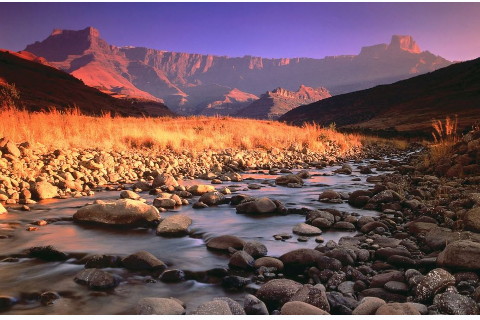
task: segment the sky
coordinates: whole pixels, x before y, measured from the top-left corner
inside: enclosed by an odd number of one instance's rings
[[[363,46],[389,42],[393,34],[411,35],[421,48],[453,61],[469,60],[480,56],[480,3],[0,3],[0,48],[17,51],[22,50],[29,44],[46,39],[54,28],[76,30],[92,26],[99,29],[102,38],[111,44],[118,46],[139,46],[169,51],[234,56],[250,55],[271,58],[286,58],[301,57],[322,58],[326,56],[349,54],[358,54]]]

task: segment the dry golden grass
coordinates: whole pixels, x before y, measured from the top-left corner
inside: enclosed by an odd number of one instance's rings
[[[60,148],[92,148],[106,150],[119,150],[140,149],[163,150],[167,149],[175,151],[190,150],[198,151],[207,149],[216,150],[230,148],[255,149],[287,148],[294,146],[301,148],[306,147],[313,151],[322,152],[327,150],[327,145],[332,142],[339,146],[341,154],[347,152],[354,147],[362,146],[360,135],[339,133],[333,128],[322,128],[316,125],[306,125],[302,127],[294,127],[279,122],[220,117],[148,118],[111,117],[108,113],[100,117],[85,116],[75,109],[63,113],[56,110],[51,110],[47,112],[33,113],[12,108],[1,108],[0,113],[0,137],[6,137],[15,142],[29,141],[31,143],[40,143],[51,149]]]
[[[437,164],[452,154],[453,145],[459,141],[459,138],[457,134],[458,122],[458,118],[456,114],[453,121],[450,117],[446,117],[445,121],[437,120],[432,121],[432,126],[434,130],[432,133],[434,139],[434,143],[430,145],[429,153],[424,157],[424,166],[427,167],[433,166]]]

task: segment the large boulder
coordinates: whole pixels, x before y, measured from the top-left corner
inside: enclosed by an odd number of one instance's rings
[[[287,279],[274,279],[262,285],[256,293],[256,296],[267,305],[270,309],[274,309],[279,308],[289,301],[302,286],[301,284],[295,281]]]
[[[245,245],[245,241],[235,236],[227,235],[221,235],[223,236],[214,237],[207,241],[206,245],[208,249],[213,250],[224,251],[228,251],[228,248],[233,248],[239,250],[243,249],[244,245]]]
[[[13,142],[9,141],[1,148],[2,153],[9,154],[17,158],[21,156],[21,152],[17,146]]]
[[[317,227],[309,225],[305,223],[299,223],[293,227],[292,232],[295,234],[303,236],[313,236],[322,234],[322,231]]]
[[[185,314],[185,309],[177,300],[170,298],[165,298],[150,297],[146,298],[143,298],[139,300],[135,308],[136,314],[141,315],[181,315]]]
[[[236,206],[236,210],[238,213],[257,214],[273,213],[277,210],[277,206],[274,201],[266,197],[257,198],[252,201],[243,202]]]
[[[220,300],[212,300],[214,301],[209,301],[198,306],[196,310],[192,313],[198,315],[233,315],[229,305],[226,301]]]
[[[386,304],[386,302],[382,299],[375,297],[366,297],[361,300],[359,305],[352,311],[352,315],[374,315],[378,308],[382,307],[381,306]]]
[[[42,182],[37,182],[32,184],[30,190],[32,195],[32,199],[37,200],[50,199],[55,197],[58,196],[58,188],[55,186],[46,181],[40,181]]]
[[[469,270],[480,270],[480,243],[467,240],[462,240],[449,243],[442,252],[438,255],[437,260],[437,264],[441,266]]]
[[[162,173],[164,174],[160,174],[155,177],[152,183],[152,187],[155,188],[163,186],[171,186],[176,187],[179,185],[175,178],[170,174],[166,173]]]
[[[200,198],[199,201],[204,203],[209,206],[219,205],[225,203],[225,196],[221,193],[217,191],[211,191],[213,192],[208,192],[203,194]]]
[[[200,196],[206,193],[215,191],[215,187],[211,185],[192,185],[194,186],[190,186],[187,191],[193,194],[193,195]]]
[[[135,270],[139,270],[156,271],[161,272],[166,269],[166,265],[152,254],[146,251],[139,251],[124,258],[122,261],[123,266],[128,269]]]
[[[266,306],[261,300],[254,296],[250,294],[247,294],[244,299],[244,309],[246,314],[249,315],[269,315],[268,310]]]
[[[253,258],[257,258],[262,257],[267,255],[268,251],[266,246],[262,243],[258,241],[249,241],[245,243],[243,250],[253,257]]]
[[[304,302],[298,301],[291,301],[293,302],[289,302],[285,303],[281,309],[281,315],[329,315],[329,313],[321,309]]]
[[[286,253],[278,258],[283,262],[284,266],[285,272],[290,274],[295,273],[300,274],[298,273],[303,273],[304,269],[309,267],[316,266],[318,258],[323,256],[323,254],[316,250],[303,248],[304,249],[297,249]]]
[[[74,281],[78,283],[83,285],[87,285],[90,289],[99,290],[106,290],[111,289],[117,286],[119,281],[114,276],[109,273],[99,269],[92,268],[90,269],[86,269],[80,272],[75,276]]]
[[[157,208],[136,200],[126,199],[120,199],[122,200],[110,201],[98,201],[98,203],[86,206],[79,209],[73,216],[74,221],[81,222],[97,223],[111,225],[143,226],[152,224],[154,222],[160,220],[160,214]]]
[[[480,232],[480,207],[477,207],[470,210],[465,214],[463,218],[464,224],[464,229],[470,231],[476,232]]]
[[[288,185],[289,183],[300,184],[298,185],[303,185],[303,181],[301,177],[300,179],[300,176],[293,174],[288,174],[286,175],[280,176],[275,179],[276,184],[279,185]]]
[[[455,277],[445,270],[440,268],[438,268],[429,272],[420,282],[416,287],[415,296],[416,301],[423,303],[431,302],[431,301],[435,295],[445,289],[449,286],[455,285]]]
[[[166,218],[158,225],[156,232],[158,235],[167,236],[182,236],[188,233],[188,228],[192,223],[192,219],[186,215],[178,214],[177,215],[173,215]]]
[[[255,261],[253,257],[246,252],[242,250],[235,252],[231,257],[229,261],[229,266],[233,268],[244,269],[249,269],[253,268],[254,262]]]
[[[420,312],[418,310],[413,304],[409,303],[389,303],[387,304],[381,305],[376,311],[375,315],[420,315]]]
[[[480,311],[478,306],[476,302],[472,299],[466,296],[456,293],[450,292],[446,292],[435,296],[433,303],[442,314],[455,315],[478,315]]]
[[[306,284],[294,294],[290,301],[299,301],[307,303],[328,312],[330,311],[330,307],[324,287],[313,286],[309,284]]]

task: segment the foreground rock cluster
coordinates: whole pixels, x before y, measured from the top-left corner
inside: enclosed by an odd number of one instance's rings
[[[221,286],[224,290],[244,293],[243,300],[237,301],[227,297],[219,297],[192,308],[179,299],[168,297],[146,297],[132,303],[132,314],[182,314],[217,315],[262,315],[271,314],[294,315],[419,315],[428,314],[469,315],[480,314],[480,206],[479,179],[475,174],[459,177],[437,177],[419,165],[422,154],[414,154],[400,160],[380,160],[378,149],[374,160],[345,163],[335,173],[348,176],[355,172],[366,174],[370,187],[348,193],[319,188],[318,199],[319,209],[298,208],[267,197],[245,195],[220,185],[225,181],[242,181],[241,170],[250,167],[227,152],[196,158],[211,164],[207,169],[198,164],[198,171],[187,173],[184,169],[187,157],[178,157],[166,167],[151,172],[139,158],[136,167],[118,178],[134,182],[131,189],[122,191],[118,200],[95,202],[77,210],[72,219],[77,223],[88,223],[155,228],[157,236],[166,237],[188,236],[194,219],[182,214],[164,215],[167,210],[190,204],[195,208],[233,206],[238,214],[270,216],[292,214],[303,215],[302,222],[293,225],[291,233],[271,235],[274,239],[280,241],[296,237],[298,241],[309,241],[310,247],[289,251],[280,256],[270,256],[268,247],[260,242],[240,238],[233,234],[204,238],[205,248],[225,257],[225,267],[195,272],[173,268],[156,256],[146,251],[138,251],[127,256],[97,255],[80,257],[58,251],[51,247],[33,247],[23,256],[49,261],[65,261],[72,258],[86,268],[73,277],[75,282],[92,290],[111,292],[124,281],[120,272],[112,272],[112,268],[149,276],[149,281],[171,283],[193,280]],[[278,175],[276,185],[299,192],[311,177],[307,169],[314,167],[321,168],[335,163],[335,159],[292,151],[283,155],[265,154],[256,158],[254,168]],[[105,173],[100,169],[91,169],[103,162],[79,157],[91,165],[78,167],[92,176],[92,187],[102,181],[94,180]],[[347,202],[353,207],[378,211],[378,216],[364,216],[336,209],[337,205]],[[342,237],[339,241],[325,241],[320,234],[329,230],[351,231],[351,235]],[[187,187],[181,183],[181,178],[195,176],[210,182]],[[62,176],[58,174],[57,181],[39,180],[32,185],[48,183],[65,195],[67,191],[58,186]],[[52,303],[61,296],[54,292],[44,292],[45,300]],[[140,197],[143,191],[156,196],[152,203],[147,203]],[[0,297],[8,307],[15,303],[14,297]],[[471,149],[470,153],[478,154],[479,149]],[[249,189],[256,190],[256,185],[249,185]]]

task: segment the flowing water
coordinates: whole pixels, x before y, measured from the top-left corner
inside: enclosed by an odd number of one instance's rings
[[[227,234],[239,236],[245,240],[258,240],[267,246],[269,256],[277,257],[289,251],[300,248],[315,248],[317,244],[312,236],[308,242],[298,242],[296,235],[285,241],[275,241],[272,236],[279,233],[291,233],[293,225],[305,221],[305,216],[293,214],[283,216],[273,215],[256,216],[237,214],[233,206],[227,205],[196,210],[189,205],[161,214],[165,216],[181,213],[192,217],[191,235],[180,238],[167,238],[155,235],[155,229],[122,229],[87,225],[74,223],[71,218],[78,208],[97,199],[119,199],[119,191],[102,191],[90,197],[41,201],[28,212],[10,209],[8,214],[0,216],[0,230],[11,233],[11,237],[0,240],[1,256],[6,257],[20,253],[30,247],[52,245],[57,249],[76,257],[81,257],[87,254],[109,254],[123,256],[142,250],[149,251],[167,264],[168,268],[195,271],[204,271],[214,268],[227,268],[229,255],[206,250],[205,241],[212,237]],[[187,313],[195,310],[198,305],[219,296],[226,296],[241,301],[246,292],[225,291],[219,283],[203,283],[192,280],[171,284],[149,281],[150,276],[120,268],[109,268],[104,270],[118,275],[123,279],[119,286],[110,292],[93,291],[73,281],[74,276],[85,267],[75,257],[63,262],[46,262],[29,258],[20,258],[19,262],[0,262],[0,294],[18,298],[19,302],[4,314],[132,314],[137,301],[144,297],[175,297],[187,303]],[[289,208],[331,208],[361,215],[379,215],[374,211],[355,209],[346,203],[330,204],[318,202],[318,195],[327,188],[342,192],[351,192],[372,185],[365,182],[366,176],[355,170],[352,175],[332,174],[337,167],[308,170],[314,177],[304,180],[305,184],[302,188],[288,188],[265,183],[274,181],[277,176],[251,172],[241,176],[250,179],[239,182],[225,183],[221,186],[235,185],[241,187],[239,193],[249,194],[256,197],[265,196],[280,200]],[[52,305],[44,306],[37,301],[38,294],[47,291],[57,291],[62,297]],[[326,231],[322,236],[326,241],[339,239],[343,236],[354,236],[355,232]],[[57,222],[43,226],[32,232],[25,229],[36,220],[58,218]],[[249,191],[246,187],[250,183],[262,184],[262,189]],[[143,191],[141,195],[150,204],[154,197]],[[184,181],[185,185],[208,183],[200,180]],[[358,176],[362,181],[351,181]]]

